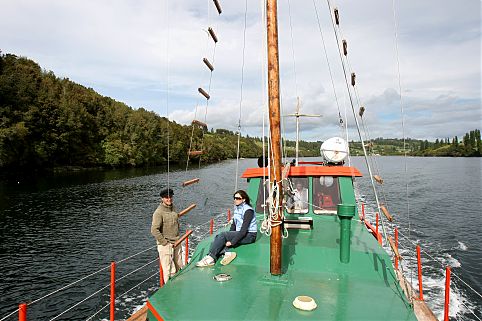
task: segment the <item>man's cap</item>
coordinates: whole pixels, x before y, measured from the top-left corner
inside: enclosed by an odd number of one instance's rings
[[[160,197],[164,197],[162,198],[169,196],[167,195],[172,196],[173,196],[174,193],[172,189],[168,188],[167,188],[160,190]]]

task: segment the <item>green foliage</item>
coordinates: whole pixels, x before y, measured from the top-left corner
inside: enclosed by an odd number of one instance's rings
[[[206,133],[204,129],[179,125],[142,108],[135,110],[124,104],[98,94],[93,89],[84,87],[69,80],[57,78],[53,73],[44,71],[34,62],[28,59],[9,54],[5,55],[0,53],[0,168],[21,168],[25,167],[46,168],[65,165],[127,167],[164,164],[169,159],[173,162],[186,163],[188,150],[204,150],[202,162],[211,162],[236,157],[237,135],[229,130],[218,129],[214,135]],[[240,142],[240,157],[259,157],[262,153],[262,147],[256,143],[256,138],[242,138]],[[194,135],[191,142],[191,131]]]
[[[459,142],[457,135],[451,140],[448,138],[440,140],[436,139],[434,143],[426,141],[419,141],[419,147],[417,151],[411,154],[415,156],[436,156],[443,157],[447,156],[460,157],[478,157],[482,156],[480,130],[476,129],[464,134],[462,142]]]
[[[192,161],[213,162],[237,157],[238,134],[225,129],[208,130],[200,127],[183,126],[142,108],[135,110],[124,104],[98,94],[93,90],[66,79],[57,78],[53,73],[42,70],[38,64],[26,58],[0,53],[0,168],[49,168],[57,166],[94,166],[131,167],[163,164],[168,160],[185,164],[190,150],[204,150],[201,156],[192,156]],[[434,143],[407,139],[405,148],[409,154],[420,156],[480,156],[482,152],[479,129],[465,134],[461,143],[456,138],[437,139]],[[403,140],[378,138],[370,142],[365,142],[370,153],[385,155],[404,155]],[[262,156],[262,139],[255,137],[241,137],[239,143],[240,157],[250,158]],[[301,157],[319,156],[320,142],[309,142],[299,141],[299,153]],[[295,157],[295,141],[283,141],[287,157]],[[362,155],[361,143],[351,142],[351,155]]]

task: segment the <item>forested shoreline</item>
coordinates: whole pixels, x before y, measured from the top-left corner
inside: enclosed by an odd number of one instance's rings
[[[182,163],[187,160],[189,148],[192,144],[192,150],[200,149],[202,143],[205,153],[200,156],[203,162],[212,162],[236,157],[237,149],[237,135],[231,131],[223,130],[209,131],[201,126],[196,125],[191,145],[191,126],[183,126],[142,108],[136,110],[123,103],[101,95],[90,89],[64,78],[57,78],[53,72],[42,70],[38,64],[29,59],[9,54],[0,54],[0,168],[51,168],[61,166],[78,166],[137,167],[166,164],[168,157],[167,143],[169,139],[169,160],[176,163]],[[254,138],[242,137],[240,144],[240,154],[244,157],[257,157],[262,154],[262,145],[257,143]]]
[[[142,108],[134,109],[123,103],[97,93],[92,89],[75,83],[66,78],[57,78],[53,72],[44,70],[35,62],[26,58],[0,52],[0,169],[41,169],[68,166],[93,167],[137,167],[161,165],[166,163],[169,155],[169,160],[176,163],[186,163],[189,150],[204,150],[202,155],[194,156],[197,161],[200,156],[202,162],[209,163],[237,157],[237,133],[223,129],[210,129],[195,125],[193,131],[191,126],[181,125]],[[407,145],[409,154],[419,156],[481,156],[480,129],[469,132],[461,143],[455,138],[449,143],[448,139],[434,143],[410,139]],[[246,136],[240,139],[240,156],[247,158],[262,156],[262,138]],[[374,152],[383,155],[400,155],[400,140],[384,139],[379,138],[369,143]],[[319,156],[320,142],[300,142],[300,156]],[[285,141],[288,157],[294,157],[294,141]],[[357,143],[353,147],[353,154],[357,154]]]

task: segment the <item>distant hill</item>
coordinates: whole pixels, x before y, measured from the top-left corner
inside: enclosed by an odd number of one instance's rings
[[[91,88],[86,88],[67,79],[56,77],[53,72],[42,70],[40,66],[32,60],[10,54],[0,54],[0,168],[51,168],[61,166],[95,166],[132,167],[165,164],[168,158],[173,162],[186,163],[189,150],[203,150],[205,154],[194,156],[196,164],[201,156],[202,162],[212,162],[237,157],[237,134],[226,130],[209,131],[201,126],[183,126],[142,108],[136,110],[122,103],[100,95]],[[240,141],[240,156],[245,157],[257,157],[262,154],[262,149],[254,138],[242,137]]]
[[[51,168],[61,166],[84,166],[133,167],[165,164],[168,158],[173,162],[186,164],[189,151],[204,150],[202,155],[191,156],[197,162],[200,156],[202,162],[213,162],[237,157],[237,133],[223,129],[209,130],[201,125],[187,126],[178,124],[143,108],[134,109],[121,102],[100,95],[92,89],[75,83],[66,78],[57,78],[52,71],[42,70],[40,66],[30,59],[0,52],[0,168]],[[450,142],[448,138],[432,142],[407,139],[407,150],[410,155],[421,156],[481,156],[480,130],[474,130],[466,134],[460,143],[456,136]],[[403,140],[378,138],[367,143],[368,152],[383,155],[403,155]],[[240,156],[245,158],[262,156],[262,138],[245,136],[240,139]],[[309,142],[301,141],[299,155],[303,157],[318,156],[321,142]],[[284,145],[287,157],[295,157],[295,141],[285,141]],[[350,152],[354,155],[362,155],[361,143],[352,142]]]

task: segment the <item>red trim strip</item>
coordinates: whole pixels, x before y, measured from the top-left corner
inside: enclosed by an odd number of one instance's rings
[[[148,300],[146,304],[147,304],[148,308],[158,321],[164,321],[164,320],[155,309],[152,305],[149,300]]]
[[[290,167],[289,176],[350,176],[361,177],[362,175],[360,171],[354,167],[336,166],[298,166],[296,167]],[[242,178],[252,178],[257,177],[268,176],[268,168],[249,168],[243,173]]]
[[[376,230],[377,229],[366,220],[364,220],[364,222],[366,226],[371,232],[373,235],[381,245],[382,242],[382,237],[381,233],[377,233]]]

